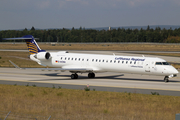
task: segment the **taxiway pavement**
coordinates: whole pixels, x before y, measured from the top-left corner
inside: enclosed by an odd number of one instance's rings
[[[88,84],[91,90],[102,91],[124,92],[138,93],[147,94],[152,94],[152,92],[156,92],[162,95],[180,96],[180,77],[178,77],[170,79],[170,82],[166,83],[163,81],[163,77],[161,76],[138,75],[134,74],[110,73],[112,72],[101,73],[97,73],[95,78],[91,79],[89,79],[85,73],[83,74],[79,74],[79,79],[71,79],[70,77],[71,73],[68,72],[52,71],[28,70],[24,70],[13,68],[0,68],[0,84],[23,85],[35,85],[41,87],[54,87],[59,88],[57,87],[72,89],[84,89]],[[180,76],[180,74],[177,75]]]

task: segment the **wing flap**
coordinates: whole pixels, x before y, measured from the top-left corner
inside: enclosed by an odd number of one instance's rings
[[[42,70],[46,70],[50,71],[52,70],[59,71],[57,70],[61,71],[65,71],[76,72],[86,72],[93,71],[93,69],[89,68],[22,68],[17,65],[10,60],[9,61],[15,68],[22,69],[31,69]]]

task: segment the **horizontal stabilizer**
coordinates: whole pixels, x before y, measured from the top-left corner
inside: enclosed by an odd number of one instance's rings
[[[28,40],[32,39],[34,37],[31,35],[25,35],[27,36],[13,38],[2,38],[2,40]],[[40,39],[38,38],[34,38],[34,39],[38,40],[36,39]]]
[[[20,37],[18,38],[4,38],[1,40],[24,40],[33,39],[31,38]]]

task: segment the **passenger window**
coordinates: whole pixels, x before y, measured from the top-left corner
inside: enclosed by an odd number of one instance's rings
[[[125,61],[122,61],[122,65],[124,62]]]
[[[70,60],[70,58],[67,59]]]
[[[61,57],[61,61],[63,58],[64,57]]]
[[[70,59],[73,60],[73,59],[74,58]]]
[[[80,57],[79,60],[80,62]]]
[[[65,59],[66,61],[66,56]]]
[[[84,61],[84,59],[81,60]]]
[[[120,61],[117,62],[120,63]]]
[[[132,64],[132,61],[130,61],[130,64]]]
[[[104,62],[104,61],[105,60],[101,61]]]
[[[113,62],[116,63],[116,60]]]
[[[96,59],[96,63],[98,60],[99,59]]]
[[[108,63],[108,59],[106,62]]]
[[[92,59],[92,63],[94,60],[95,59]]]
[[[136,61],[133,63],[136,64]]]
[[[74,59],[77,60],[77,58]]]
[[[126,61],[126,65],[128,62],[129,61]]]
[[[88,58],[87,61],[89,60]]]

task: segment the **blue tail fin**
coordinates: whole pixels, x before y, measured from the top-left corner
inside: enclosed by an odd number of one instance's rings
[[[32,54],[35,54],[39,52],[43,52],[46,50],[41,50],[40,48],[34,39],[35,38],[31,35],[27,35],[22,37],[23,39],[24,37],[29,51],[31,55]],[[31,39],[26,39],[29,38]]]
[[[25,40],[30,54],[35,54],[39,52],[45,52],[45,50],[41,50],[37,43],[36,42],[33,36],[31,35],[25,35],[25,36],[17,38],[5,38],[2,40],[15,40],[24,39]]]

